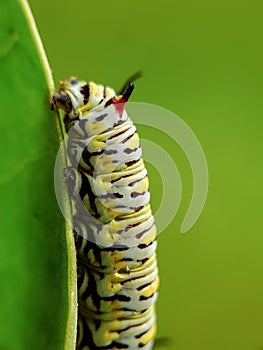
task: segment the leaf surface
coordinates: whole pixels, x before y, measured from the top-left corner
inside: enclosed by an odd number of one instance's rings
[[[69,229],[66,235],[64,220],[56,201],[53,182],[54,164],[61,134],[53,113],[49,111],[49,92],[41,57],[25,11],[25,2],[2,0],[0,4],[0,129],[0,187],[1,199],[0,203],[1,223],[0,248],[0,274],[1,278],[0,295],[0,349],[6,350],[35,349],[42,350],[74,349],[76,309],[74,245]]]

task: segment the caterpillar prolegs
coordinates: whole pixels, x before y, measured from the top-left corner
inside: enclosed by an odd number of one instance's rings
[[[156,258],[156,229],[149,202],[149,187],[146,169],[143,162],[139,138],[134,125],[128,116],[125,107],[134,87],[132,80],[128,81],[119,93],[110,88],[90,82],[80,81],[74,77],[61,81],[58,93],[51,97],[51,109],[63,109],[65,128],[68,134],[67,151],[71,166],[66,173],[67,183],[72,204],[73,222],[77,254],[78,274],[78,327],[77,350],[116,349],[152,349],[156,330],[155,305],[159,280]]]

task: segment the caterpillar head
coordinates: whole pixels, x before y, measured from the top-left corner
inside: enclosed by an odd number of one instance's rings
[[[65,111],[69,119],[74,119],[81,113],[93,110],[98,110],[102,109],[110,104],[121,105],[119,112],[123,109],[125,104],[128,100],[134,88],[133,81],[137,79],[141,76],[141,72],[137,72],[127,80],[117,95],[114,90],[109,87],[98,85],[93,82],[86,83],[88,82],[78,80],[76,77],[71,77],[60,82],[60,87],[58,93],[52,96],[50,100],[50,106],[51,110],[57,109],[61,109]]]
[[[79,109],[85,106],[84,110],[87,111],[95,109],[93,108],[99,109],[104,107],[108,100],[114,97],[116,94],[114,90],[110,88],[95,84],[94,82],[89,82],[81,81],[74,77],[71,77],[60,82],[60,87],[58,93],[52,96],[50,100],[50,107],[52,110],[57,109],[61,109],[65,111],[68,115],[73,117],[79,114],[78,109]]]

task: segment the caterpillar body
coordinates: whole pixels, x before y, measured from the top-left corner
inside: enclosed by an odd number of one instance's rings
[[[71,165],[65,174],[72,204],[73,222],[77,254],[78,274],[78,332],[76,350],[117,349],[139,349],[150,350],[153,346],[156,327],[155,305],[159,281],[156,257],[156,229],[149,202],[149,187],[147,173],[142,158],[142,153],[136,128],[127,114],[125,106],[134,88],[132,80],[128,81],[119,93],[110,88],[90,82],[80,81],[74,77],[61,81],[58,93],[51,97],[51,109],[62,109],[64,113],[64,124],[68,135],[67,150]]]

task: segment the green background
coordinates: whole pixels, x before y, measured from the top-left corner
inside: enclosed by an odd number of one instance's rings
[[[181,174],[183,186],[183,197],[178,215],[159,239],[158,255],[161,279],[160,294],[158,304],[158,337],[171,337],[172,343],[163,348],[182,350],[240,350],[263,349],[263,270],[262,189],[263,65],[262,30],[263,2],[259,0],[249,0],[180,1],[164,0],[160,2],[134,0],[127,2],[117,0],[113,2],[78,0],[29,0],[53,70],[56,82],[72,74],[87,80],[92,80],[118,88],[126,78],[139,69],[144,72],[144,77],[137,82],[133,100],[152,103],[165,107],[179,115],[194,131],[206,154],[210,177],[208,198],[203,213],[193,228],[184,236],[178,232],[188,207],[192,191],[191,169],[185,156],[175,142],[163,135],[145,127],[139,129],[142,137],[154,140],[173,156]],[[161,182],[156,170],[149,166],[153,209],[157,208],[160,197]]]

